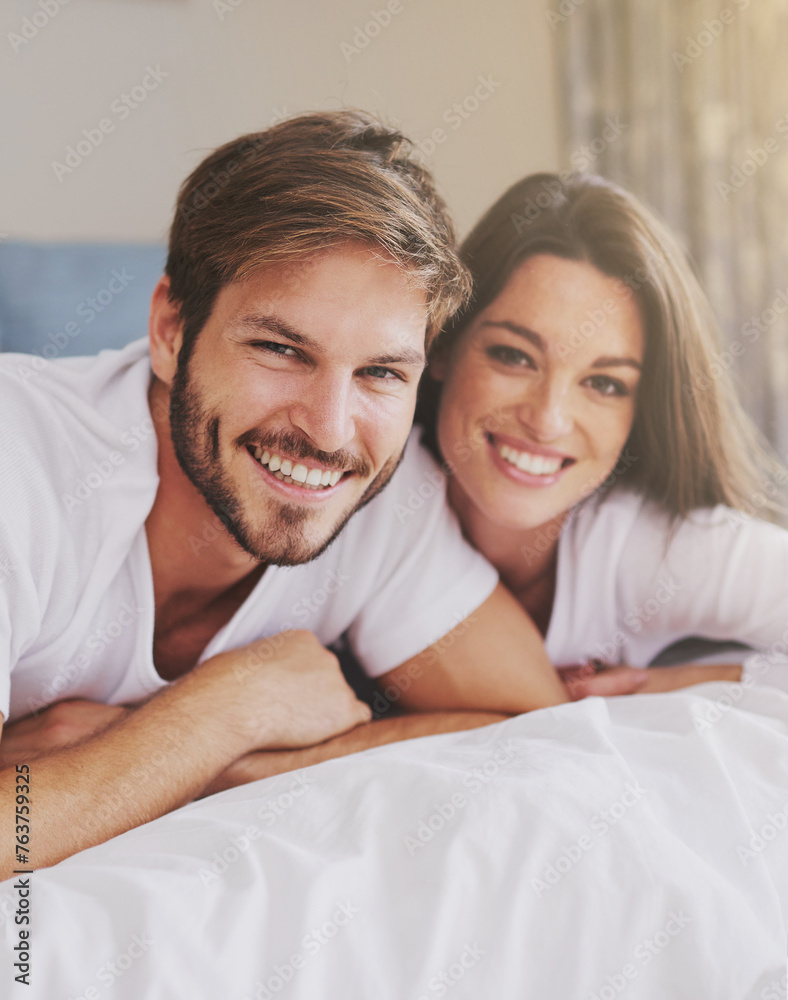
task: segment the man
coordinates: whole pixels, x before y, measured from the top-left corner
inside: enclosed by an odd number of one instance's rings
[[[200,165],[180,189],[165,274],[152,295],[149,339],[97,357],[55,361],[34,378],[24,378],[25,355],[0,359],[0,420],[7,433],[2,455],[0,543],[8,570],[0,602],[0,710],[9,724],[0,741],[2,814],[14,812],[16,765],[27,765],[33,806],[30,864],[44,867],[206,793],[304,762],[412,735],[482,724],[494,717],[565,700],[535,631],[486,565],[464,542],[444,503],[440,475],[409,434],[427,343],[467,294],[467,277],[454,252],[452,229],[427,173],[407,156],[401,135],[360,112],[305,115],[219,148]],[[369,723],[369,709],[355,698],[326,645],[348,630],[358,659],[410,710],[450,712]],[[17,868],[12,837],[0,838],[0,875]]]

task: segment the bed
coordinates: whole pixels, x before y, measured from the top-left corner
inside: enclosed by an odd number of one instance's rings
[[[786,913],[788,909],[788,695],[715,682],[671,694],[588,700],[535,712],[480,729],[407,741],[239,787],[197,802],[31,876],[31,986],[12,983],[12,996],[70,1000],[173,1000],[186,997],[225,1000],[430,1000],[441,997],[487,1000],[777,1000],[786,996]],[[0,912],[8,955],[16,937],[13,883],[0,885]]]

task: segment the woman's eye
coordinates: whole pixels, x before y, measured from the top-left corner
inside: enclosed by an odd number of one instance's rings
[[[624,383],[617,379],[602,375],[595,375],[587,379],[587,384],[596,391],[605,396],[625,396],[629,395],[629,389]]]
[[[486,352],[489,357],[494,360],[505,365],[514,366],[533,366],[533,362],[529,355],[521,350],[505,345],[494,345],[487,348]]]

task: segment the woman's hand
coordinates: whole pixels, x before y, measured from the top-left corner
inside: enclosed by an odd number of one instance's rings
[[[642,689],[643,693],[656,693],[672,691],[698,684],[715,681],[741,682],[742,666],[738,664],[686,664],[667,667],[651,667],[643,671],[646,675],[646,683]]]
[[[572,701],[592,696],[608,697],[636,693],[645,689],[648,679],[646,669],[623,666],[597,667],[589,663],[556,668]]]
[[[636,693],[663,693],[710,681],[722,681],[737,682],[741,680],[741,664],[689,664],[664,667],[635,668],[626,666],[598,667],[590,663],[557,668],[572,701],[591,696],[612,696]]]

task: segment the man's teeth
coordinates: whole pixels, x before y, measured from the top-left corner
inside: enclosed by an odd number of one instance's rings
[[[563,459],[537,455],[527,452],[518,451],[505,444],[496,446],[498,451],[505,460],[519,469],[534,475],[550,475],[555,473],[562,467]]]
[[[278,454],[272,453],[268,450],[263,451],[260,447],[255,447],[254,456],[259,463],[267,467],[279,480],[291,483],[295,483],[309,489],[323,489],[334,486],[344,474],[340,471],[317,468],[310,468],[301,463],[294,463],[288,459],[282,459]]]

